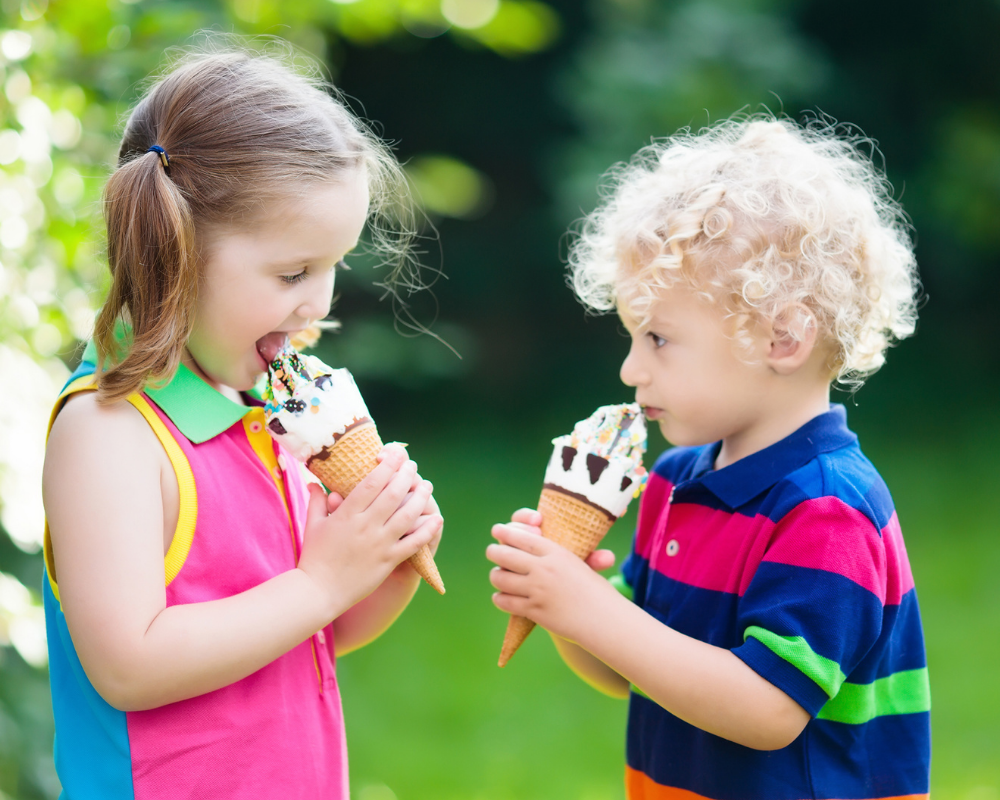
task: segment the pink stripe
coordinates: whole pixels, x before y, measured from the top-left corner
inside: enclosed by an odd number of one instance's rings
[[[801,503],[784,517],[765,558],[771,562],[824,570],[842,575],[878,596],[882,603],[886,603],[887,567],[884,541],[867,516],[835,497],[823,497]]]
[[[888,574],[886,597],[885,604],[890,605],[898,605],[901,601],[902,596],[914,588],[914,581],[898,518],[895,512],[882,532],[883,541],[885,545]]]
[[[662,510],[658,518],[650,523],[650,534],[638,552],[650,561],[651,568],[672,579],[694,587],[717,591],[742,594],[755,573],[770,538],[773,523],[765,517],[746,517],[696,504],[678,503]]]
[[[647,558],[652,536],[656,527],[656,518],[666,509],[669,496],[673,488],[672,482],[655,473],[651,473],[648,477],[646,486],[642,493],[638,512],[636,546],[637,552]]]
[[[874,594],[886,603],[887,565],[886,548],[893,547],[905,557],[901,539],[889,524],[887,530],[899,546],[883,541],[866,516],[836,498],[826,497],[803,502],[784,517],[778,526],[764,515],[748,517],[695,504],[677,503],[669,506],[654,493],[641,509],[637,553],[649,561],[651,568],[672,579],[693,587],[743,595],[762,561],[822,570],[843,575]],[[649,489],[659,493],[660,486],[654,483]]]

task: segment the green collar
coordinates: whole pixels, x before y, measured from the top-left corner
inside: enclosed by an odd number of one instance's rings
[[[199,444],[216,436],[229,428],[249,412],[252,407],[233,402],[208,384],[185,365],[181,363],[172,380],[162,388],[148,388],[144,391],[167,415],[184,436],[194,443]],[[96,346],[90,341],[83,355],[83,360],[97,364]]]

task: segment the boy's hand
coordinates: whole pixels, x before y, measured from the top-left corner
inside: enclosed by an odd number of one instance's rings
[[[513,514],[511,523],[493,525],[492,534],[500,544],[492,544],[487,548],[486,557],[497,565],[490,574],[491,584],[499,590],[493,597],[494,604],[501,610],[531,619],[558,636],[575,641],[583,627],[593,623],[608,599],[617,596],[616,590],[593,570],[610,568],[614,562],[614,555],[608,550],[598,550],[584,562],[557,544],[540,536],[541,515],[532,509],[523,509]]]

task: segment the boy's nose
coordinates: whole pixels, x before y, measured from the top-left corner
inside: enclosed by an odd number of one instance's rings
[[[648,381],[648,376],[639,364],[633,346],[630,349],[620,368],[620,379],[626,386],[636,387]]]

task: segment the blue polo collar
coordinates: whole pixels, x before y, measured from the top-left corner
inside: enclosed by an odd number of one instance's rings
[[[167,415],[184,436],[194,443],[199,444],[212,438],[226,430],[246,415],[252,407],[234,402],[209,385],[184,364],[180,364],[174,377],[164,386],[157,388],[148,388],[144,391]],[[95,344],[90,341],[83,355],[83,361],[96,366],[97,354]]]
[[[841,404],[831,404],[829,411],[814,418],[784,439],[719,470],[714,470],[713,466],[721,447],[721,441],[705,448],[695,462],[692,476],[728,506],[735,509],[743,505],[822,453],[834,451],[856,443],[858,437],[847,428],[846,409]]]

